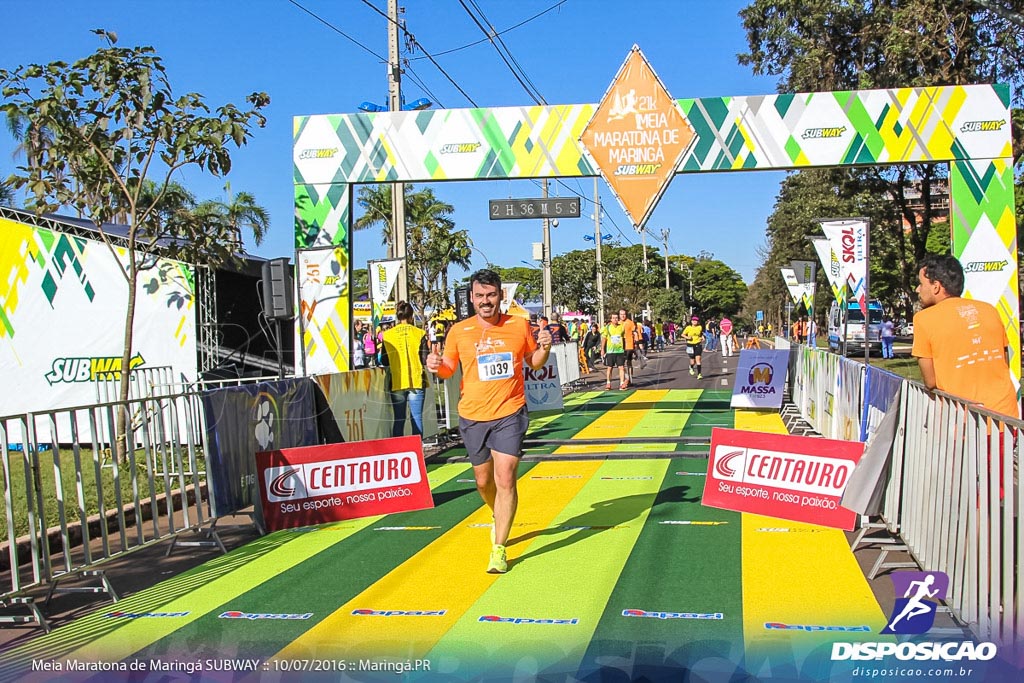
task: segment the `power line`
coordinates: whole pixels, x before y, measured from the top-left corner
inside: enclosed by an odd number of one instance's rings
[[[300,4],[294,0],[288,0],[292,5],[305,12],[334,31],[341,35],[361,48],[365,51],[379,59],[381,62],[386,63],[387,59],[373,51],[373,50],[335,26],[323,18]]]
[[[459,0],[460,4],[472,20],[488,39],[502,60],[519,83],[531,98],[538,104],[546,104],[544,98],[532,83],[528,84],[529,79],[525,73],[513,66],[514,58],[511,53],[500,38],[501,48],[494,40],[495,32],[484,14],[474,2],[470,0],[476,10],[480,15],[480,19],[476,16],[464,0]],[[481,23],[481,19],[487,24],[487,28]]]
[[[446,71],[436,60],[433,56],[415,37],[404,25],[398,22],[394,22],[407,38],[412,46],[417,47],[422,51],[425,56],[457,90],[474,108],[479,106]],[[360,0],[366,5],[382,16],[389,22],[394,21],[368,0]]]
[[[559,0],[555,4],[540,12],[514,25],[495,33],[496,37],[510,32],[542,16],[568,2],[568,0]],[[489,36],[455,48],[435,53],[435,56],[441,56],[449,54],[473,47],[489,40]],[[421,56],[413,59],[414,60],[423,59]]]

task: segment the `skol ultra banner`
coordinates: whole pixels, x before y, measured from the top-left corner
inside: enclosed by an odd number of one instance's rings
[[[750,408],[778,408],[782,405],[784,385],[788,369],[789,350],[755,349],[741,350],[735,377],[731,407]]]
[[[27,223],[0,218],[0,373],[7,391],[0,392],[0,416],[96,403],[98,383],[120,380],[128,288],[121,266],[128,263],[128,252],[116,246],[113,253],[103,242],[37,227]],[[196,376],[194,271],[181,262],[159,259],[138,276],[131,368],[171,367],[173,375],[192,382]],[[70,440],[70,435],[59,435],[60,440]]]
[[[854,529],[856,513],[842,507],[840,501],[855,466],[863,453],[864,443],[714,428],[712,432],[708,470],[702,501],[705,506],[752,513],[848,530]]]
[[[535,370],[524,364],[524,376],[528,411],[553,410],[561,410],[563,406],[563,401],[556,357],[552,352],[543,368]]]
[[[867,221],[858,219],[819,221],[833,252],[837,255],[840,266],[840,281],[846,284],[850,295],[857,300],[866,320],[868,316],[867,305],[868,229]]]
[[[422,452],[422,441],[418,436],[276,450],[257,454],[258,479],[264,520],[269,531],[364,517],[430,508],[434,506]]]

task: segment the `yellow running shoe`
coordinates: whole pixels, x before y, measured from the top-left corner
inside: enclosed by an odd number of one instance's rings
[[[507,567],[506,550],[504,546],[493,544],[487,569],[487,573],[498,574],[502,574],[507,572]]]

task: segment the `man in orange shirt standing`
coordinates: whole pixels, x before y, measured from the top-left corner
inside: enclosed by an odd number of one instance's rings
[[[636,357],[637,337],[637,326],[629,317],[625,309],[619,309],[619,322],[624,328],[625,358],[624,356],[626,384],[619,388],[625,388],[631,385],[633,381],[633,361]]]
[[[964,285],[964,274],[960,262],[951,255],[929,255],[918,264],[918,285],[916,289],[924,308],[914,316],[914,336],[912,355],[918,358],[924,384],[929,389],[938,389],[984,407],[988,410],[1015,418],[1020,418],[1016,394],[1010,377],[1006,349],[1009,343],[1005,328],[995,308],[986,302],[960,298]]]
[[[443,355],[431,352],[426,359],[427,369],[442,379],[450,378],[461,363],[463,375],[459,405],[460,429],[474,473],[477,488],[484,502],[492,511],[494,520],[492,546],[487,573],[503,573],[507,571],[506,545],[518,504],[517,468],[522,452],[522,443],[529,424],[526,402],[523,362],[537,371],[547,363],[552,341],[551,332],[541,326],[535,342],[527,320],[500,313],[502,292],[500,275],[484,268],[470,277],[471,295],[477,315],[452,325],[445,343]]]

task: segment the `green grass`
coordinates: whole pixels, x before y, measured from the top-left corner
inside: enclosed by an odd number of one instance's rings
[[[922,378],[917,359],[913,357],[898,357],[893,359],[884,359],[871,358],[871,365],[881,368],[900,376],[913,381],[922,382]]]
[[[16,537],[26,534],[29,529],[25,469],[25,453],[12,451],[7,454],[11,479],[3,484],[12,497],[13,517]],[[114,486],[114,470],[109,457],[101,460],[101,482],[105,511],[117,509],[116,488],[120,489],[122,506],[133,504],[135,497],[132,486],[130,465],[126,463],[118,467],[119,488]],[[44,520],[48,527],[59,525],[58,500],[53,451],[38,452],[39,476],[44,504]],[[79,521],[78,487],[73,450],[62,448],[59,452],[60,476],[63,488],[64,514],[69,523]],[[99,513],[96,476],[91,447],[80,451],[82,475],[81,483],[86,517]],[[141,465],[145,462],[145,453],[139,450],[136,454],[136,472],[139,500],[143,503],[150,495],[164,492],[165,486],[161,468],[153,473],[154,480],[151,492],[148,473]],[[7,510],[0,504],[0,539],[7,536]],[[179,479],[173,475],[170,482],[172,490],[179,487]],[[198,455],[197,468],[201,471],[205,470],[205,462]],[[185,486],[193,483],[192,476],[185,475]],[[33,491],[33,510],[37,510],[38,504]],[[184,467],[188,470],[188,462],[183,462]],[[183,461],[188,454],[182,453]],[[173,463],[167,464],[173,470]]]

